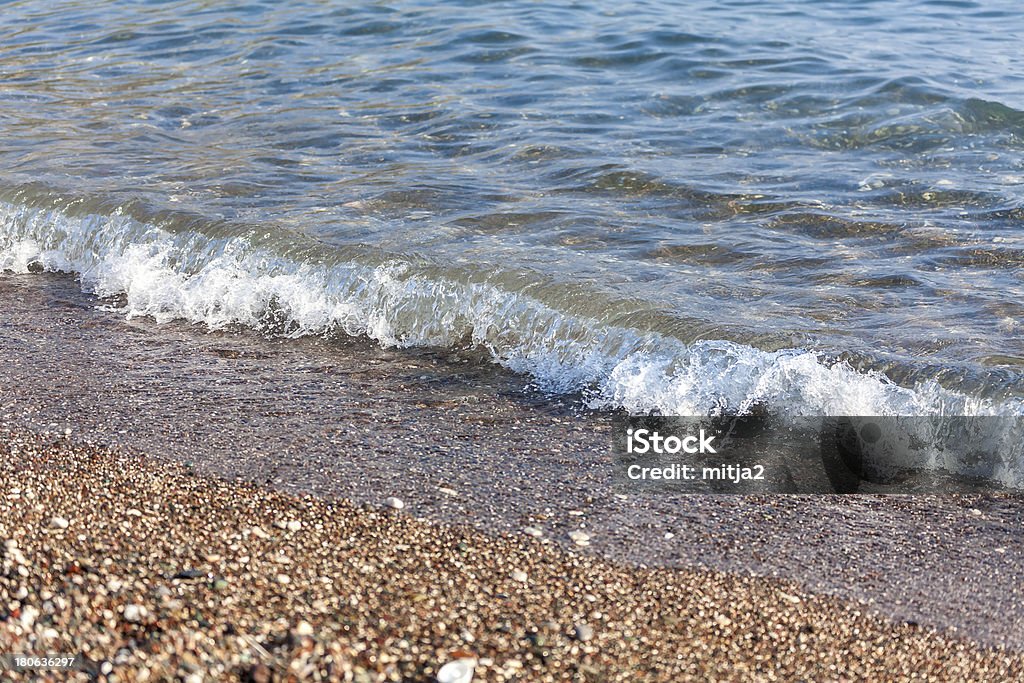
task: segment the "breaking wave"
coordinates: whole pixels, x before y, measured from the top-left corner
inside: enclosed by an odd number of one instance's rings
[[[766,408],[780,415],[841,415],[1020,414],[1021,405],[972,397],[929,383],[911,387],[898,386],[880,373],[861,372],[809,350],[791,349],[770,352],[727,340],[703,340],[690,343],[659,333],[604,323],[594,317],[558,309],[522,290],[411,260],[351,253],[335,259],[308,247],[300,258],[278,254],[252,234],[209,236],[195,230],[172,230],[134,217],[119,209],[105,215],[0,202],[0,269],[17,272],[39,269],[77,273],[84,288],[100,296],[123,296],[123,313],[165,321],[181,319],[219,329],[239,324],[283,336],[346,334],[365,335],[386,346],[479,347],[504,367],[530,375],[541,389],[558,393],[581,392],[591,407],[627,410],[632,413],[715,414]]]

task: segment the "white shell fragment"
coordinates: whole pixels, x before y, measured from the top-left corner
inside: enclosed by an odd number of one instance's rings
[[[455,660],[447,663],[441,667],[436,676],[437,683],[469,683],[472,681],[477,660],[469,658]]]

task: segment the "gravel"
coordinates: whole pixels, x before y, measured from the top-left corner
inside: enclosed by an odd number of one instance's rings
[[[1022,654],[984,647],[908,623],[893,623],[870,614],[859,605],[808,594],[788,583],[701,570],[648,569],[620,566],[518,533],[497,536],[468,528],[418,520],[406,513],[283,493],[197,475],[188,468],[22,432],[0,431],[0,532],[4,556],[0,570],[0,652],[80,652],[88,670],[77,673],[78,680],[329,680],[368,681],[433,680],[445,663],[475,660],[475,681],[879,680],[1005,681],[1024,678]],[[74,524],[65,529],[50,525],[52,517],[74,510]],[[32,675],[10,673],[12,680],[30,680]],[[513,572],[527,573],[530,582],[518,581]],[[279,528],[274,520],[298,521]]]

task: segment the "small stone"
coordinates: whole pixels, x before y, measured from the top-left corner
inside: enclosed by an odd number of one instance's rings
[[[144,606],[136,604],[130,604],[124,607],[123,616],[126,622],[136,623],[141,622],[147,614],[147,610]]]
[[[309,637],[313,635],[314,629],[312,625],[308,622],[303,620],[298,623],[295,628],[295,632],[297,636],[304,637]]]
[[[108,661],[104,661],[100,666],[100,672],[104,675],[109,675],[113,670],[113,664]]]
[[[593,629],[588,624],[576,624],[574,631],[574,637],[581,642],[589,642],[594,636]]]
[[[297,531],[301,529],[302,525],[301,521],[297,520],[289,520],[286,526],[287,530],[292,531]]]
[[[126,516],[142,517],[142,513],[139,509],[135,508],[131,508],[126,511]]]
[[[511,578],[517,582],[526,583],[528,580],[528,576],[526,572],[519,570],[515,570],[511,572]]]
[[[724,628],[729,626],[732,624],[732,620],[728,617],[724,615],[720,614],[715,614],[715,622],[720,626]]]
[[[583,546],[589,545],[590,538],[591,538],[589,534],[581,530],[574,530],[569,532],[569,537],[576,545]]]
[[[780,591],[779,595],[781,599],[791,604],[798,604],[802,601],[800,597]]]
[[[51,528],[62,529],[67,529],[69,526],[69,521],[65,518],[59,516],[55,516],[51,518],[50,523]]]
[[[43,630],[42,635],[43,640],[47,641],[51,641],[59,639],[59,634],[57,630],[53,628],[47,628]]]
[[[529,526],[523,527],[523,532],[528,535],[537,538],[543,537],[544,533],[541,529],[535,527]]]
[[[203,571],[192,569],[188,569],[177,572],[172,578],[173,579],[189,580],[203,577],[205,575]]]
[[[193,673],[184,678],[184,683],[203,683],[203,676],[198,673]]]
[[[665,532],[664,537],[665,540],[670,540],[676,536],[673,532]]]
[[[20,622],[23,629],[30,630],[33,626],[40,613],[38,609],[30,605],[21,608]]]
[[[219,592],[228,589],[229,583],[226,579],[222,578],[218,578],[213,582],[212,587],[215,590]]]
[[[247,677],[246,680],[252,683],[270,683],[272,677],[270,668],[265,663],[260,663],[251,667],[247,673]]]
[[[384,500],[384,505],[388,507],[397,510],[402,510],[405,506],[404,502],[399,498],[394,496],[390,496]]]
[[[439,492],[449,496],[454,497],[458,496],[458,492],[452,488],[444,487],[439,487]]]
[[[285,574],[278,574],[276,577],[277,582],[281,584],[288,584],[292,581],[289,576]]]

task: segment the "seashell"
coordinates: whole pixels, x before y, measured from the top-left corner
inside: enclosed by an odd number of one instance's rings
[[[474,673],[477,660],[474,658],[463,658],[451,661],[442,666],[438,672],[436,678],[437,683],[471,683]]]

